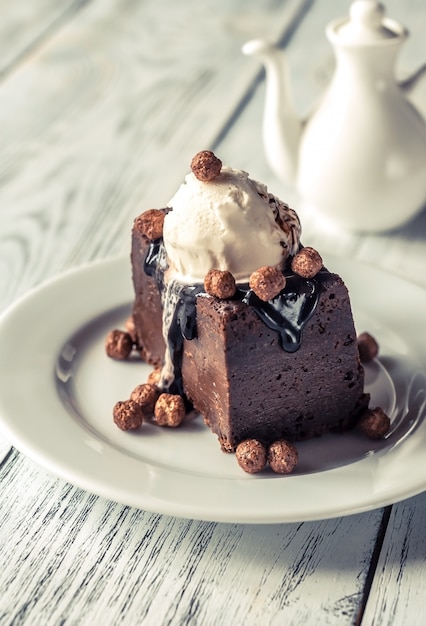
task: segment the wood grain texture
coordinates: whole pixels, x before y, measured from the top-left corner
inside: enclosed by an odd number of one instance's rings
[[[184,8],[170,0],[126,0],[105,0],[91,2],[38,49],[0,85],[0,133],[3,139],[0,152],[0,309],[35,284],[70,265],[127,250],[133,217],[148,207],[164,205],[187,170],[192,155],[198,150],[210,145],[235,108],[258,71],[239,51],[243,41],[259,31],[273,39],[280,38],[304,5],[303,0],[288,0],[284,3],[235,0],[227,3],[217,12],[216,2],[186,2]]]
[[[305,14],[287,48],[298,109],[304,114],[326,83],[333,67],[332,53],[322,31],[328,19],[347,12],[348,2],[327,3],[304,0],[230,0],[225,3],[163,0],[115,0],[7,2],[0,0],[3,78],[0,93],[0,311],[24,291],[67,267],[127,250],[132,217],[147,207],[164,205],[186,172],[190,158],[197,149],[214,146],[227,163],[246,169],[284,198],[296,202],[295,194],[274,178],[266,163],[259,134],[264,88],[255,62],[240,55],[240,44],[254,35],[278,39],[292,30],[300,14]],[[14,451],[6,455],[0,470],[0,625],[156,624],[218,626],[224,624],[388,625],[419,624],[423,604],[425,500],[424,495],[394,506],[386,527],[382,510],[330,521],[262,527],[198,522],[156,515],[103,500],[51,476]],[[391,235],[340,238],[306,223],[303,242],[370,262],[426,285],[426,214]],[[422,0],[408,0],[403,7],[394,0],[387,1],[388,11],[408,25],[413,33],[400,59],[402,75],[425,61],[422,34],[424,11]],[[423,87],[415,97],[426,111]]]
[[[387,532],[364,616],[363,624],[374,626],[424,626],[426,619],[426,610],[424,604],[426,588],[426,492],[420,496],[413,498],[394,506],[390,518]]]
[[[8,566],[0,568],[0,624],[181,624],[221,626],[225,624],[326,624],[340,626],[354,623],[382,515],[380,511],[323,522],[264,526],[196,522],[152,514],[106,501],[86,493],[50,476],[16,453],[1,470],[0,539],[2,562]]]
[[[30,3],[23,0],[15,0],[11,2],[7,0],[0,0],[0,13],[1,17],[0,30],[0,80],[16,69],[17,65],[23,62],[28,55],[50,37],[61,25],[65,23],[85,4],[87,0],[75,0],[63,1],[59,3],[54,0],[39,0]]]

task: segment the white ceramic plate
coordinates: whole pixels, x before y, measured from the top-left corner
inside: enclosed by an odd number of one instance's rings
[[[15,447],[49,471],[86,490],[121,503],[156,512],[203,520],[252,523],[271,523],[322,519],[369,510],[415,495],[426,489],[426,465],[423,460],[426,448],[425,392],[426,334],[424,330],[426,291],[356,262],[335,258],[327,259],[327,266],[342,275],[349,287],[358,331],[368,330],[380,341],[380,360],[367,368],[367,386],[373,397],[372,404],[382,406],[392,417],[392,431],[386,440],[374,443],[355,432],[328,436],[298,445],[301,460],[295,474],[283,477],[270,473],[247,475],[237,465],[234,455],[222,454],[215,438],[198,417],[180,429],[163,429],[146,424],[136,433],[122,432],[112,423],[111,412],[115,401],[127,398],[135,385],[145,380],[150,368],[139,361],[114,362],[104,354],[104,336],[113,327],[123,327],[132,297],[128,257],[100,262],[67,273],[38,288],[17,302],[0,320],[0,427]]]

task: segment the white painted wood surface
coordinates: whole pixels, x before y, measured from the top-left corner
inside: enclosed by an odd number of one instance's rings
[[[128,250],[131,219],[143,208],[164,205],[187,169],[192,154],[202,147],[215,147],[224,161],[247,169],[285,199],[294,197],[268,170],[259,136],[264,87],[256,63],[241,56],[238,48],[248,38],[259,35],[286,40],[297,105],[302,113],[321,90],[332,70],[332,54],[322,32],[328,19],[347,12],[348,3],[299,0],[230,0],[225,3],[163,0],[79,0],[57,3],[52,0],[0,2],[0,36],[0,311],[33,286],[68,267]],[[124,507],[86,493],[50,475],[4,443],[0,455],[0,624],[184,624],[207,625],[238,624],[424,625],[426,499],[423,495],[385,509],[329,521],[261,527],[180,520]],[[389,235],[335,238],[307,224],[303,241],[378,265],[426,286],[426,211],[413,223]],[[422,26],[426,12],[421,1],[387,1],[389,12],[408,26],[413,34],[401,57],[402,75],[426,60]],[[416,94],[417,103],[426,111],[426,88]]]
[[[424,626],[426,619],[426,610],[424,603],[426,584],[426,496],[424,492],[421,496],[406,501],[393,507],[372,587],[364,616],[365,623],[374,626],[380,626],[390,624],[409,624],[413,626]]]
[[[195,624],[201,626],[231,624],[327,624],[339,626],[354,623],[358,612],[373,550],[382,519],[382,511],[321,522],[267,526],[220,524],[182,520],[143,512],[97,498],[49,476],[23,457],[14,455],[0,472],[3,486],[1,518],[2,561],[8,565],[0,570],[0,623],[11,624]]]

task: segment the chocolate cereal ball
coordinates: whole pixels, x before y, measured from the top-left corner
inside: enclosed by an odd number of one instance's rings
[[[204,287],[207,294],[221,299],[225,299],[233,297],[236,291],[236,284],[233,275],[228,271],[224,270],[212,269],[206,275],[204,281]]]
[[[298,461],[298,453],[296,447],[291,442],[284,440],[279,440],[272,443],[268,448],[267,459],[270,466],[273,471],[280,474],[287,474],[292,472],[296,466]]]
[[[322,269],[323,263],[322,258],[318,252],[312,247],[304,247],[294,257],[291,263],[292,270],[298,275],[308,279],[312,278]]]
[[[373,336],[366,332],[364,332],[359,335],[357,339],[360,358],[362,363],[367,363],[373,360],[377,356],[379,351],[379,347],[377,342]]]
[[[137,429],[142,425],[143,419],[143,413],[141,408],[137,403],[130,399],[124,401],[120,401],[116,403],[113,409],[113,415],[114,423],[122,430],[133,430]]]
[[[148,416],[152,416],[154,412],[155,403],[160,393],[156,386],[148,383],[144,383],[139,385],[135,387],[131,394],[130,398],[138,404],[141,408],[144,414]]]
[[[119,360],[124,360],[128,358],[132,350],[133,344],[132,338],[128,332],[125,332],[118,329],[114,329],[108,333],[105,343],[106,354],[111,358]]]
[[[362,413],[358,421],[358,428],[369,438],[374,440],[383,438],[388,432],[390,428],[390,418],[385,413],[381,407],[377,407],[373,409],[368,409]]]
[[[281,290],[285,287],[286,279],[282,272],[278,267],[270,266],[264,266],[259,268],[250,275],[249,286],[260,299],[265,302],[272,299],[279,294]]]
[[[208,182],[219,176],[222,166],[221,160],[217,158],[213,152],[209,150],[204,150],[197,153],[193,158],[191,162],[191,169],[196,178],[204,182]]]
[[[244,471],[248,473],[256,473],[264,469],[267,459],[266,450],[262,443],[255,439],[250,439],[242,441],[237,447],[236,454],[237,462]]]
[[[174,394],[162,393],[158,398],[155,404],[154,413],[156,423],[160,426],[177,427],[183,422],[186,412],[183,399],[180,395]]]

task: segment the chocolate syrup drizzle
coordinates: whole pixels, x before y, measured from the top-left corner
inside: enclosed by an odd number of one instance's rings
[[[302,330],[313,314],[318,303],[322,282],[327,272],[323,270],[312,279],[305,279],[294,274],[286,274],[286,287],[276,297],[266,302],[260,300],[248,285],[239,285],[233,300],[240,300],[252,308],[266,325],[279,333],[282,347],[286,352],[296,352],[301,344]],[[166,306],[166,292],[170,304],[170,298],[174,301],[169,313],[171,317],[167,321],[167,342],[173,364],[174,380],[168,388],[171,393],[183,394],[181,368],[184,339],[191,340],[197,337],[196,312],[196,297],[206,292],[202,284],[188,285],[174,281],[166,286],[164,276],[167,266],[166,254],[162,239],[158,239],[150,244],[144,263],[144,272],[155,279],[162,298],[163,310]]]
[[[286,287],[274,298],[266,302],[260,300],[252,290],[248,289],[242,301],[251,306],[259,317],[267,326],[280,334],[282,348],[288,352],[296,352],[300,346],[302,330],[312,315],[317,305],[320,291],[320,283],[317,278],[313,279],[305,279],[296,275],[286,275]]]
[[[196,296],[200,293],[204,293],[204,288],[202,284],[190,285],[183,284],[175,280],[170,281],[166,286],[164,275],[167,268],[167,258],[162,238],[150,243],[144,263],[144,270],[146,274],[154,278],[158,287],[162,299],[163,311],[163,323],[167,328],[167,345],[173,364],[173,380],[166,385],[167,389],[172,393],[184,395],[181,372],[181,368],[184,339],[191,340],[197,337],[196,318]]]

